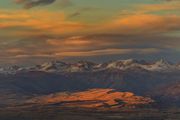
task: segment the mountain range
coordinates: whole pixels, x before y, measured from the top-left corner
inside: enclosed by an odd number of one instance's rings
[[[128,92],[133,94],[136,96],[141,96],[145,98],[149,98],[156,102],[160,106],[164,107],[171,106],[180,106],[180,100],[179,96],[180,86],[180,64],[173,64],[164,60],[161,60],[153,62],[149,62],[142,60],[138,61],[138,60],[129,59],[127,60],[121,60],[103,63],[97,63],[82,61],[75,63],[68,63],[59,61],[55,61],[33,66],[25,67],[16,66],[8,67],[1,67],[0,70],[0,106],[5,106],[15,104],[20,104],[33,99],[46,97],[63,93],[66,92],[65,96],[69,95],[69,98],[79,92],[83,92],[86,97],[87,91],[93,89],[97,90],[101,89],[106,90],[114,90],[119,93]],[[110,96],[107,93],[106,96]],[[58,101],[62,102],[61,99]],[[62,96],[59,97],[62,98]]]
[[[95,72],[110,69],[126,70],[129,69],[143,69],[149,71],[158,71],[162,72],[169,71],[175,71],[180,70],[180,64],[173,64],[169,62],[162,59],[158,61],[152,62],[148,62],[143,60],[139,60],[129,59],[127,60],[121,60],[109,62],[101,63],[100,64],[87,61],[80,61],[76,63],[68,63],[60,61],[54,61],[45,63],[38,65],[26,67],[15,66],[5,67],[1,67],[0,69],[0,73],[9,74],[14,74],[18,72],[38,71],[47,72],[53,72],[57,73],[66,72]]]

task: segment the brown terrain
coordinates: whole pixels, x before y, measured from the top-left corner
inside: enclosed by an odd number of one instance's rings
[[[124,107],[129,107],[142,106],[148,105],[154,102],[151,98],[137,96],[130,92],[118,92],[112,89],[92,89],[85,91],[81,92],[69,93],[67,92],[52,94],[45,96],[35,98],[27,102],[29,102],[38,103],[42,105],[49,105],[54,104],[59,105],[64,107],[68,107],[75,108],[73,107],[84,108],[93,108],[100,109],[105,108],[112,109]]]

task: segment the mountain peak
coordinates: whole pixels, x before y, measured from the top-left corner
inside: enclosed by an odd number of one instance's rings
[[[156,64],[163,65],[167,65],[171,64],[167,61],[163,59],[160,59],[160,60],[156,62]]]
[[[132,59],[128,59],[126,60],[122,60],[123,64],[127,65],[131,64],[138,63],[138,60]]]

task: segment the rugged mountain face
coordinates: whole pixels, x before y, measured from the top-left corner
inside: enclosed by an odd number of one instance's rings
[[[152,99],[144,97],[139,96],[135,96],[133,93],[127,92],[118,92],[112,89],[92,89],[85,91],[81,92],[77,92],[73,93],[68,92],[52,94],[45,96],[35,98],[28,102],[32,103],[44,105],[50,105],[55,104],[64,107],[86,108],[107,109],[105,108],[112,109],[124,107],[131,107],[144,106],[152,104],[154,102]]]

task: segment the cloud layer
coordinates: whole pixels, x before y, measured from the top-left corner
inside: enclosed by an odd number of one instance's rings
[[[24,61],[40,61],[52,59],[65,59],[72,58],[70,59],[83,58],[95,58],[104,59],[124,57],[129,58],[134,57],[143,58],[146,56],[149,58],[154,58],[167,56],[167,58],[172,59],[177,61],[180,57],[178,53],[180,52],[179,43],[180,45],[180,14],[161,13],[165,11],[176,13],[180,8],[179,4],[169,4],[169,1],[162,4],[147,4],[137,5],[133,7],[134,11],[128,10],[119,11],[119,13],[109,19],[96,22],[89,22],[81,20],[72,20],[72,17],[76,16],[81,17],[81,12],[86,11],[84,10],[92,11],[93,7],[88,7],[81,9],[75,14],[67,14],[67,12],[57,10],[53,11],[45,9],[38,10],[34,9],[30,10],[23,9],[15,10],[8,10],[0,9],[0,59],[1,63],[5,62],[18,63]],[[16,3],[24,5],[27,9],[35,6],[52,4],[56,0],[16,0]],[[60,0],[58,3],[63,6],[68,6],[72,3],[68,0]],[[86,16],[88,20],[94,19],[94,18]]]
[[[18,4],[23,4],[24,8],[30,8],[41,5],[46,5],[51,4],[57,0],[16,0],[14,1]]]

